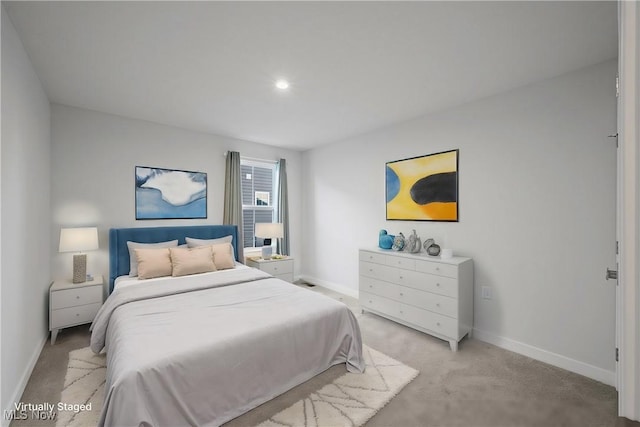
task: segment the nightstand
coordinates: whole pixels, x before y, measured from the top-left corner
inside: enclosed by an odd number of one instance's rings
[[[93,280],[82,283],[74,284],[69,280],[57,280],[50,286],[49,303],[49,322],[51,334],[51,345],[55,343],[59,330],[64,328],[92,322],[103,302],[103,276],[96,276]]]
[[[291,283],[293,282],[293,258],[289,257],[279,259],[273,259],[265,260],[260,258],[254,259],[249,258],[247,261],[247,266],[259,269],[274,276],[275,277]]]

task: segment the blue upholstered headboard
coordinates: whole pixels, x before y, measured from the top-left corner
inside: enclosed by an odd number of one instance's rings
[[[127,241],[146,243],[153,243],[178,239],[180,244],[185,244],[185,237],[201,239],[209,239],[218,238],[230,235],[233,236],[232,244],[233,244],[236,260],[239,261],[237,247],[238,241],[237,226],[233,225],[205,225],[201,226],[179,226],[157,227],[123,228],[114,228],[109,230],[109,249],[110,265],[109,294],[113,291],[114,282],[117,277],[129,274],[130,265]]]

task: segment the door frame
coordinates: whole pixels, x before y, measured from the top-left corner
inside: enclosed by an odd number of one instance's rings
[[[640,7],[637,1],[618,0],[618,39],[619,53],[618,58],[619,86],[618,111],[618,183],[619,187],[617,204],[619,252],[619,280],[616,301],[616,333],[619,356],[616,372],[616,380],[618,391],[618,414],[633,420],[640,420],[640,367],[637,363],[640,358],[640,273],[639,269],[640,247],[640,157],[640,59],[640,46],[637,41],[640,37]]]

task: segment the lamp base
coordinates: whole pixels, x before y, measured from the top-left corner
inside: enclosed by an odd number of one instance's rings
[[[73,276],[72,283],[84,283],[86,280],[86,261],[87,257],[86,254],[73,255]]]
[[[270,246],[263,246],[262,249],[262,258],[266,260],[272,259],[271,258],[272,254],[272,247]]]

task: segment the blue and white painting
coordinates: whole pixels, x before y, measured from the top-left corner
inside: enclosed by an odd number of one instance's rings
[[[207,173],[188,171],[136,166],[135,171],[136,219],[164,219],[207,218]]]

